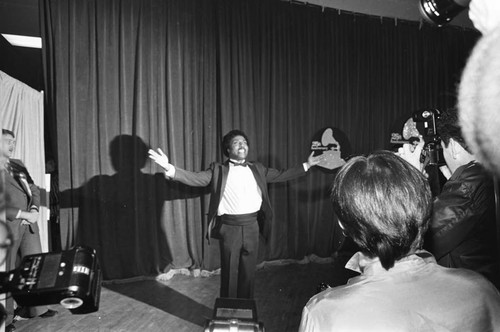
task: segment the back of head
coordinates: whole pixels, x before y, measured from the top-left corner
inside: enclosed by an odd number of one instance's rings
[[[347,236],[351,237],[366,255],[379,258],[383,267],[388,270],[393,266],[395,261],[421,248],[423,240],[423,235],[427,229],[431,210],[431,192],[426,178],[415,168],[392,152],[386,151],[380,151],[365,157],[361,156],[353,158],[340,170],[334,181],[332,191],[332,198],[334,209],[337,214]]]
[[[436,129],[441,139],[445,143],[445,147],[449,145],[450,139],[452,139],[461,145],[464,149],[470,153],[468,146],[462,134],[462,130],[459,121],[458,110],[454,108],[446,110],[442,112],[438,120],[437,119]]]
[[[460,112],[460,122],[465,138],[476,158],[488,169],[500,176],[500,144],[499,140],[500,122],[499,110],[500,104],[500,25],[481,38],[474,48],[471,56],[468,60],[460,82],[458,98],[458,105]]]

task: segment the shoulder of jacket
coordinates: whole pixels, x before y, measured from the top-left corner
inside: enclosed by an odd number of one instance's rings
[[[478,185],[493,183],[493,177],[480,163],[474,163],[463,169],[461,174],[456,180],[467,184],[471,186],[480,186]]]
[[[24,163],[19,159],[9,159],[9,162],[17,165],[22,166],[24,167]]]
[[[218,162],[212,162],[207,170],[208,171],[213,172],[211,173],[216,175],[226,166],[222,163]]]
[[[224,166],[224,164],[219,162],[213,162],[209,165],[209,169],[214,169],[219,167],[220,166]]]
[[[457,177],[449,180],[445,183],[439,196],[448,195],[451,193],[459,193],[467,197],[471,197],[479,190],[493,191],[493,179],[485,169],[480,164],[474,163],[462,169]]]

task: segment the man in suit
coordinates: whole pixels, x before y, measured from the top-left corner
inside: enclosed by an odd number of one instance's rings
[[[4,169],[6,197],[6,215],[7,223],[11,231],[13,239],[13,244],[9,255],[7,258],[7,267],[10,271],[15,268],[18,255],[22,258],[27,255],[42,253],[38,224],[40,200],[40,192],[38,188],[34,183],[28,171],[21,160],[11,159],[15,148],[15,135],[11,130],[2,129],[2,159],[3,165],[0,166]],[[33,317],[40,316],[44,318],[54,316],[57,312],[49,309],[45,306],[39,306],[37,307],[25,307],[16,309],[16,315],[13,321],[27,319]],[[10,323],[5,330],[13,331],[16,328]]]
[[[259,234],[259,228],[265,239],[270,234],[272,211],[267,188],[267,183],[283,182],[305,175],[309,168],[319,163],[321,158],[310,155],[307,162],[286,170],[279,170],[268,168],[257,162],[246,162],[249,149],[249,142],[245,133],[239,130],[233,130],[224,136],[222,143],[223,152],[229,159],[222,163],[212,163],[207,170],[199,172],[191,172],[175,167],[169,163],[168,157],[159,149],[149,151],[150,158],[164,169],[167,178],[192,186],[202,187],[210,186],[211,195],[208,214],[209,223],[207,236],[219,239],[221,255],[221,283],[220,296],[234,298],[253,298],[254,281],[258,248]]]

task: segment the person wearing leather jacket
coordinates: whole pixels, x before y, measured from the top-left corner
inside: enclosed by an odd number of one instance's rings
[[[424,247],[432,253],[441,266],[456,268],[464,268],[476,271],[484,276],[500,289],[500,281],[495,210],[495,199],[493,178],[476,159],[469,149],[461,133],[456,109],[451,109],[443,112],[437,123],[437,131],[441,138],[441,144],[446,165],[441,169],[447,180],[433,202],[433,212]],[[414,147],[407,144],[399,150],[399,155],[416,167],[422,169],[419,159],[423,145],[423,141]]]

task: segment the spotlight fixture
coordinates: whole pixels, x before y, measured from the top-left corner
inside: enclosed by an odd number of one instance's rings
[[[419,10],[424,19],[428,22],[434,25],[441,26],[448,23],[461,12],[468,7],[471,0],[419,0]]]

